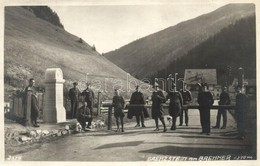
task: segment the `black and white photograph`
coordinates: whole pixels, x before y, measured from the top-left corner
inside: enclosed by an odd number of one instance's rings
[[[2,158],[4,165],[19,165],[39,161],[43,165],[53,162],[70,162],[74,165],[91,162],[119,162],[123,164],[175,164],[179,163],[201,165],[235,164],[255,166],[258,162],[257,91],[257,51],[259,54],[259,24],[259,2],[255,0],[161,0],[132,1],[128,0],[96,1],[91,0],[61,1],[26,1],[1,1],[2,31],[1,39],[2,49],[1,105],[3,109],[1,122],[2,140]]]

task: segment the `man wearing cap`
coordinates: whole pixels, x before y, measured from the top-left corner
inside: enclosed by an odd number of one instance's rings
[[[136,89],[136,90],[132,95],[130,99],[130,102],[128,103],[133,104],[140,105],[142,106],[134,106],[129,108],[128,118],[132,117],[130,116],[132,115],[136,116],[136,121],[137,123],[135,127],[140,127],[140,121],[143,128],[144,126],[145,128],[144,121],[144,116],[143,111],[145,102],[144,98],[143,93],[140,92],[139,87],[137,84]]]
[[[92,89],[91,90],[91,86],[90,83],[88,83],[86,84],[87,88],[80,94],[83,96],[83,100],[88,103],[87,104],[87,105],[90,110],[91,116],[92,118],[93,114],[94,100],[95,95],[94,97],[94,93]],[[90,122],[87,127],[88,128],[90,128],[91,124]]]
[[[182,88],[181,92],[183,99],[183,104],[185,105],[189,104],[192,100],[192,96],[191,92],[187,89],[187,84],[184,83],[183,90]],[[185,114],[185,123],[187,127],[188,125],[188,110],[187,108],[183,108],[181,111],[180,118],[180,122],[179,126],[182,126],[183,122],[183,111]]]
[[[223,117],[223,127],[222,125],[221,129],[225,129],[226,128],[227,120],[227,113],[225,109],[221,108],[222,109],[218,109],[217,117],[216,126],[212,127],[215,128],[220,128],[220,124],[221,116]],[[219,105],[229,105],[230,103],[230,98],[228,93],[227,92],[227,87],[223,87],[223,89],[220,95]]]
[[[244,138],[245,140],[245,120],[246,112],[248,111],[249,107],[249,101],[247,96],[242,92],[242,88],[241,85],[238,85],[236,90],[237,92],[236,98],[235,111],[235,118],[236,118],[238,134],[239,134],[238,138],[243,140]]]
[[[35,127],[39,127],[38,122],[37,124],[37,120],[39,113],[39,105],[38,100],[36,94],[35,85],[35,81],[32,77],[30,80],[29,78],[29,85],[25,88],[25,92],[26,96],[24,99],[24,103],[26,103],[27,92],[30,91],[32,92],[31,99],[31,121],[33,126]]]
[[[156,128],[154,131],[159,131],[159,130],[158,120],[159,118],[162,123],[164,128],[163,132],[166,132],[167,131],[164,119],[164,112],[162,107],[162,103],[166,102],[165,101],[165,98],[163,92],[160,90],[159,89],[157,82],[154,86],[155,90],[152,95],[151,100],[152,98],[152,110],[151,108],[152,114],[152,118],[155,120]]]
[[[172,84],[173,89],[168,93],[166,97],[166,102],[169,98],[170,101],[169,106],[169,115],[172,116],[172,123],[171,130],[176,130],[176,120],[179,115],[180,117],[180,115],[182,108],[183,104],[183,100],[182,96],[180,92],[176,90],[176,85],[174,84]]]
[[[201,86],[201,90],[198,95],[198,100],[200,115],[200,120],[202,128],[202,132],[200,133],[210,135],[210,109],[214,102],[213,96],[212,95],[208,90],[208,85],[206,83],[202,83]]]
[[[73,83],[73,89],[72,87],[69,91],[69,97],[71,101],[71,119],[76,118],[77,118],[76,115],[78,109],[79,101],[80,92],[78,88],[77,87],[78,83],[76,82]]]

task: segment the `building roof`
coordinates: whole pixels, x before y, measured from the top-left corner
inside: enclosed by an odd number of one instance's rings
[[[216,69],[185,69],[184,81],[188,84],[195,84],[203,82],[205,82],[210,85],[217,85],[217,80]]]

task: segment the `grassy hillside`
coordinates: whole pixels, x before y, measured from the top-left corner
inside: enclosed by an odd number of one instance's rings
[[[139,78],[143,78],[152,75],[157,71],[165,68],[172,61],[185,55],[192,49],[209,38],[209,37],[213,36],[219,32],[224,28],[230,25],[243,18],[254,15],[255,11],[255,7],[254,4],[230,4],[216,10],[212,12],[184,22],[143,38],[139,39],[114,51],[110,52],[105,55],[108,59],[126,71]]]
[[[122,89],[127,90],[127,73],[93,50],[91,46],[84,41],[80,42],[80,37],[75,36],[66,31],[62,28],[54,25],[42,19],[35,16],[33,12],[21,7],[5,7],[5,20],[4,43],[4,67],[5,89],[5,97],[7,97],[14,87],[19,89],[25,86],[25,81],[32,77],[35,77],[37,86],[44,86],[44,75],[47,68],[61,68],[64,75],[66,89],[67,88],[71,87],[72,82],[86,79],[86,73],[88,73],[88,81],[98,80],[99,82],[94,87],[97,92],[99,86],[104,91],[103,96],[105,97],[112,96],[115,83],[115,79],[122,81]],[[129,97],[130,93],[124,93],[124,96]],[[131,76],[130,79],[134,79]]]

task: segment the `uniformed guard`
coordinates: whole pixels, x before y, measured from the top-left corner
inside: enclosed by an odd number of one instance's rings
[[[166,100],[163,93],[159,88],[157,83],[156,82],[154,86],[155,90],[152,95],[151,100],[152,98],[152,118],[155,120],[156,128],[154,131],[159,131],[159,130],[158,120],[159,118],[162,123],[164,128],[163,132],[166,132],[167,130],[164,119],[164,112],[162,106],[162,102],[163,104]]]
[[[169,106],[169,115],[172,116],[172,123],[171,130],[176,130],[176,120],[179,115],[180,117],[180,115],[182,108],[183,104],[183,100],[182,96],[180,92],[176,90],[176,85],[174,84],[172,84],[173,90],[168,93],[166,97],[166,102],[169,98],[170,101]]]
[[[211,92],[208,91],[208,87],[207,83],[202,83],[201,86],[201,90],[198,95],[198,100],[200,115],[200,120],[202,128],[202,132],[200,133],[210,135],[210,109],[214,102],[213,96],[212,96]]]
[[[212,128],[220,128],[220,124],[221,116],[223,117],[223,127],[222,125],[221,129],[225,129],[226,128],[227,120],[227,110],[222,108],[220,108],[218,109],[217,118],[216,125]],[[221,106],[222,105],[229,105],[230,103],[230,98],[228,93],[227,92],[227,87],[223,87],[223,89],[220,95],[219,105]]]
[[[237,90],[236,100],[235,109],[235,116],[237,124],[238,136],[239,139],[245,139],[245,118],[247,111],[248,113],[249,105],[249,100],[247,96],[242,92],[242,88],[241,85],[238,85],[236,90]]]
[[[117,130],[116,130],[117,132],[120,131],[119,124],[119,118],[121,122],[121,131],[124,132],[124,124],[123,119],[125,115],[124,114],[125,102],[124,98],[120,95],[119,96],[119,92],[118,89],[115,89],[114,94],[112,105],[114,106],[114,116],[116,119]]]
[[[35,81],[32,77],[30,80],[29,78],[29,84],[25,89],[25,95],[26,93],[24,100],[24,102],[27,98],[27,92],[30,91],[32,92],[31,101],[31,121],[33,126],[35,127],[39,127],[38,122],[37,124],[37,120],[39,113],[39,105],[38,100],[36,94],[35,85]]]
[[[138,85],[136,86],[136,90],[132,95],[130,99],[130,104],[134,104],[139,105],[141,106],[133,106],[129,107],[128,114],[127,118],[132,119],[132,116],[136,116],[136,121],[137,123],[135,127],[140,127],[140,121],[142,126],[142,127],[146,127],[144,123],[144,116],[143,109],[144,111],[144,106],[143,106],[145,103],[144,97],[142,91],[141,93]]]
[[[190,102],[191,104],[192,98],[193,100],[191,92],[187,89],[187,85],[188,84],[184,83],[184,86],[182,90],[181,89],[181,93],[183,98],[183,103],[184,105],[188,105]],[[182,126],[183,124],[183,112],[185,115],[185,123],[187,127],[188,125],[188,119],[189,121],[188,115],[188,111],[187,107],[184,108],[183,106],[183,109],[181,111],[180,118],[180,122],[179,126]]]
[[[87,86],[86,89],[80,94],[83,96],[83,100],[88,103],[87,104],[87,105],[90,110],[91,116],[93,116],[93,114],[94,100],[95,96],[93,90],[91,89],[91,85],[89,82],[85,85]],[[89,128],[91,127],[91,124],[90,124],[86,127]]]
[[[77,87],[78,83],[76,82],[73,83],[73,89],[72,87],[69,91],[69,97],[71,101],[71,119],[76,118],[77,118],[76,115],[78,108],[79,104],[79,100],[80,92],[78,88]]]

